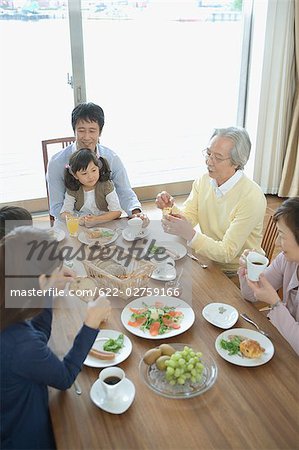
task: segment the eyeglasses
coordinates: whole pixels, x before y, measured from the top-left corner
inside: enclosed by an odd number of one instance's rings
[[[206,160],[208,159],[212,159],[213,161],[217,163],[221,163],[223,161],[231,159],[230,157],[228,158],[221,158],[217,156],[210,152],[210,149],[207,148],[203,150],[202,153]]]

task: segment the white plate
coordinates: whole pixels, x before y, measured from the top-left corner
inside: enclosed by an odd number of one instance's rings
[[[132,350],[132,344],[129,338],[124,334],[124,346],[118,352],[113,360],[102,360],[89,355],[85,358],[84,365],[91,367],[102,368],[111,366],[115,366],[127,359],[130,354]],[[109,330],[103,329],[98,334],[97,338],[109,338],[116,339],[122,333],[118,331],[113,330]],[[99,350],[103,350],[103,346],[107,340],[100,340],[94,342],[93,349]]]
[[[228,329],[232,327],[237,321],[239,316],[238,311],[233,306],[223,303],[210,303],[203,308],[202,313],[203,316],[207,321],[216,326],[223,329]]]
[[[59,242],[60,242],[64,239],[66,234],[65,235],[65,231],[59,228],[52,228],[52,230],[54,234],[54,238]]]
[[[167,270],[165,270],[165,264],[158,264],[156,268],[152,273],[151,278],[156,280],[163,281],[171,281],[175,279],[176,277],[176,268],[170,265],[167,265]]]
[[[215,342],[215,347],[218,353],[222,358],[231,363],[241,366],[250,367],[254,367],[262,365],[266,363],[273,357],[274,353],[274,347],[271,341],[267,337],[256,331],[242,328],[236,328],[225,331],[218,336]],[[260,358],[250,358],[244,357],[237,355],[229,355],[227,350],[222,349],[220,345],[221,338],[227,340],[229,335],[239,335],[251,339],[255,340],[266,350]]]
[[[125,240],[131,242],[135,240],[139,240],[145,238],[149,233],[149,228],[143,228],[140,232],[136,237],[132,237],[131,233],[130,233],[128,228],[127,228],[122,231],[122,235]]]
[[[99,379],[95,381],[91,388],[90,392],[90,396],[91,400],[95,403],[95,405],[107,412],[114,414],[121,414],[125,412],[131,405],[134,399],[135,395],[135,388],[133,383],[129,379],[125,378],[122,384],[122,388],[118,396],[113,400],[107,401],[101,383]]]
[[[182,258],[187,254],[187,250],[185,246],[181,244],[176,242],[166,241],[158,241],[154,243],[155,247],[162,247],[166,249],[165,254],[171,257],[175,260],[178,260]]]
[[[90,231],[95,231],[100,229],[104,231],[113,232],[113,234],[110,239],[106,238],[107,237],[102,237],[94,239],[89,238],[88,233],[87,231],[81,231],[78,236],[78,240],[84,244],[89,245],[94,245],[96,244],[100,246],[103,245],[107,245],[115,241],[118,237],[118,233],[114,230],[106,228],[100,227],[96,227],[98,228],[91,228],[87,230]]]
[[[140,337],[148,339],[164,339],[173,337],[183,333],[189,329],[193,324],[195,319],[195,315],[193,309],[184,301],[178,298],[174,297],[169,297],[145,296],[134,300],[124,307],[121,316],[121,321],[125,328],[133,334]],[[158,301],[160,301],[165,305],[175,307],[179,311],[183,312],[184,316],[181,322],[179,329],[175,329],[171,330],[166,333],[156,336],[151,336],[148,329],[144,331],[138,328],[133,327],[128,324],[132,314],[131,308],[142,308],[144,303],[148,306],[153,305]]]

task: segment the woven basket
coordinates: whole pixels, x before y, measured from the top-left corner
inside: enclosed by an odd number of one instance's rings
[[[130,257],[129,263],[125,264],[125,261],[119,261],[116,257],[112,257],[111,260],[118,264],[125,266],[126,272],[126,278],[120,278],[111,274],[96,266],[96,265],[99,260],[93,261],[87,261],[89,260],[82,261],[88,276],[94,278],[98,285],[99,289],[108,289],[109,295],[117,296],[124,299],[128,299],[133,296],[142,296],[138,291],[141,288],[146,288],[148,284],[151,275],[155,267],[151,262],[143,260],[138,260],[132,255],[126,252],[122,255]]]

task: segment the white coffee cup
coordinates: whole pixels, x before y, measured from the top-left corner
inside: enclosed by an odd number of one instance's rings
[[[246,259],[247,259],[247,275],[249,280],[253,281],[257,281],[259,280],[259,276],[265,269],[269,263],[269,260],[264,256],[256,252],[249,252]]]
[[[137,217],[131,218],[133,219],[128,220],[128,231],[130,236],[133,237],[137,237],[140,232],[141,231],[143,222],[141,218]]]
[[[109,367],[102,370],[99,375],[99,379],[107,401],[112,401],[117,399],[122,388],[123,383],[125,379],[125,372],[121,368],[117,367]]]

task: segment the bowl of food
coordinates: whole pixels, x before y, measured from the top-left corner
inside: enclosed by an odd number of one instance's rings
[[[139,367],[140,375],[146,385],[156,393],[167,398],[182,399],[188,399],[202,394],[211,388],[214,384],[217,378],[218,371],[216,363],[211,356],[205,355],[186,344],[174,343],[176,344],[163,344],[146,352],[140,362]]]

